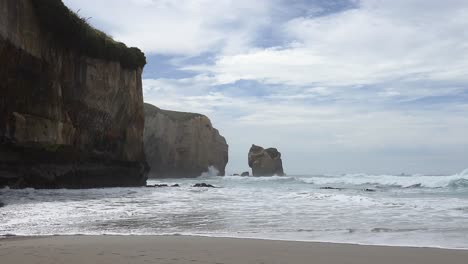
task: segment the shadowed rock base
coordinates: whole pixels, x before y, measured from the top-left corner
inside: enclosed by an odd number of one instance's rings
[[[24,148],[8,145],[0,145],[0,187],[10,186],[10,188],[29,188],[27,187],[42,189],[69,188],[71,189],[84,188],[118,187],[129,186],[144,186],[146,183],[146,176],[147,166],[143,163],[135,162],[113,161],[96,155],[92,156],[77,152],[70,148],[64,148],[53,151],[48,151],[38,147],[32,147]]]

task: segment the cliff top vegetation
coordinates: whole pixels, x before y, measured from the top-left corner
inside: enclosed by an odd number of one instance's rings
[[[196,113],[184,112],[165,110],[159,108],[153,105],[146,103],[145,104],[145,115],[150,114],[154,114],[161,113],[165,115],[169,118],[175,121],[182,121],[204,116],[204,115]]]
[[[143,52],[137,48],[133,47],[129,48],[124,43],[118,42],[103,32],[94,28],[88,23],[87,19],[81,17],[70,9],[60,0],[33,0],[32,2],[37,13],[42,27],[47,31],[51,33],[55,39],[66,47],[77,51],[84,55],[94,58],[112,61],[119,61],[123,67],[133,69],[143,67],[146,63],[146,58]]]

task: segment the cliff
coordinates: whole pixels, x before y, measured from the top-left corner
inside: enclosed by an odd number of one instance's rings
[[[144,55],[137,49],[129,49],[121,43],[115,42],[101,32],[93,29],[67,9],[60,0],[0,0],[0,117],[0,186],[50,188],[77,188],[144,185],[146,181],[146,166],[143,145],[144,116],[141,77]],[[80,31],[67,30],[67,25],[78,25]]]
[[[145,129],[144,136],[145,150],[148,163],[151,168],[150,177],[168,178],[169,177],[196,177],[207,171],[209,167],[213,166],[219,171],[218,175],[224,175],[226,165],[228,161],[228,146],[224,137],[220,135],[218,130],[213,127],[208,117],[199,114],[179,112],[163,110],[149,104],[145,104]]]
[[[276,175],[279,176],[283,176],[284,174],[282,163],[281,154],[276,148],[270,148],[264,149],[263,147],[259,146],[253,144],[250,149],[248,155],[248,163],[250,168],[251,166],[253,176],[272,176]]]

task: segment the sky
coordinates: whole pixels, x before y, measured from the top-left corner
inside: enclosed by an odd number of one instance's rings
[[[143,74],[144,100],[164,109],[202,113],[208,116],[230,145],[227,173],[236,173],[248,170],[247,155],[251,144],[279,148],[286,174],[331,174],[354,173],[391,174],[399,173],[452,174],[468,168],[468,0],[178,0],[64,0],[68,7],[87,19],[91,24],[130,46],[136,46],[144,51],[148,61]]]

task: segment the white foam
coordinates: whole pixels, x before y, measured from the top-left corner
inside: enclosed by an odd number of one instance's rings
[[[202,173],[201,176],[202,177],[209,177],[218,176],[219,174],[219,170],[215,167],[213,166],[209,166],[207,169],[207,171]]]
[[[446,176],[415,175],[407,176],[385,175],[352,174],[348,174],[343,176],[323,176],[300,178],[303,181],[307,183],[312,183],[321,185],[334,184],[361,185],[379,185],[400,187],[404,187],[418,186],[430,188],[459,187],[468,187],[465,183],[468,183],[468,169],[460,173],[452,175]],[[459,182],[458,186],[453,184],[453,183]]]
[[[200,179],[152,180],[152,183],[179,183],[181,188],[124,188],[81,190],[19,190],[1,189],[0,196],[7,206],[0,208],[0,234],[34,235],[79,234],[161,235],[166,234],[184,234],[310,241],[324,241],[348,243],[381,244],[467,248],[468,196],[463,186],[452,189],[457,180],[462,184],[468,173],[466,171],[452,176],[399,176],[389,175],[375,176],[371,175],[256,177],[239,177],[235,176],[221,177],[205,176]],[[362,185],[369,184],[390,186],[408,186],[419,184],[429,188],[376,188],[377,192],[365,192]],[[199,189],[190,187],[201,180],[223,188],[212,189],[206,188]],[[346,188],[342,190],[319,189],[321,185],[344,184]],[[442,191],[433,186],[444,187]]]

